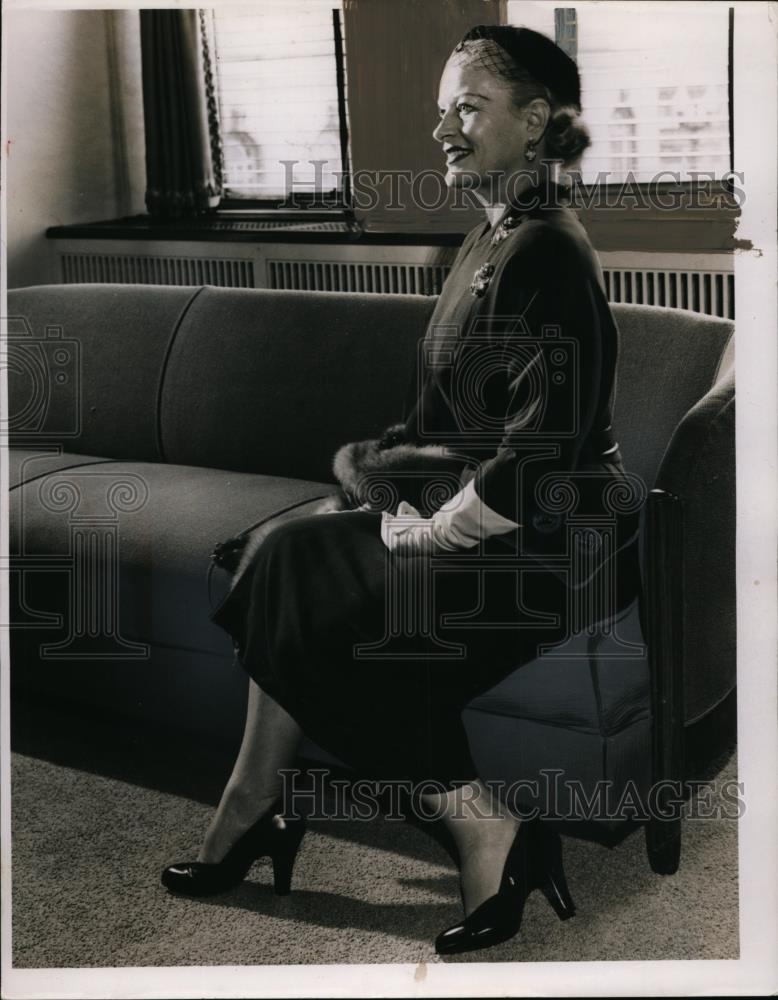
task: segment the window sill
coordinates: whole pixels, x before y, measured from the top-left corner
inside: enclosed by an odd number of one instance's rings
[[[342,213],[315,213],[311,212],[283,214],[276,211],[229,211],[212,216],[192,219],[162,221],[143,215],[114,220],[56,226],[46,230],[48,239],[89,239],[155,241],[169,240],[200,242],[342,244],[377,245],[460,246],[465,233],[385,232],[364,232],[357,223]]]
[[[164,221],[141,215],[120,219],[50,227],[45,234],[51,239],[199,242],[376,246],[413,246],[458,247],[472,223],[463,225],[462,231],[409,230],[365,231],[345,210],[285,212],[277,209],[238,209],[231,207],[206,217]],[[694,208],[683,206],[664,211],[658,207],[611,206],[579,204],[573,206],[597,251],[729,253],[738,245],[735,235],[740,211],[729,206],[717,205]]]

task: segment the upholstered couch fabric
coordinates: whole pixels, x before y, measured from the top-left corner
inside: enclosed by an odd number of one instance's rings
[[[27,319],[30,344],[46,339],[47,328],[60,328],[63,341],[76,342],[78,427],[71,429],[73,403],[60,394],[37,428],[11,426],[12,684],[27,707],[41,692],[234,742],[242,724],[246,683],[227,636],[207,618],[226,592],[230,578],[208,560],[215,543],[283,513],[307,513],[334,487],[330,465],[334,450],[346,441],[373,436],[399,418],[433,301],[423,297],[90,285],[37,287],[9,293],[9,313]],[[650,307],[615,306],[622,343],[614,421],[627,469],[686,498],[687,611],[685,624],[687,719],[699,718],[734,686],[734,385],[731,371],[718,372],[732,336],[731,323]],[[520,669],[469,707],[465,716],[476,760],[485,777],[528,777],[544,767],[564,766],[567,776],[584,781],[648,781],[649,698],[647,661],[635,604],[609,634],[583,635]],[[119,567],[105,597],[115,634],[101,637],[78,598],[78,547],[106,545]],[[10,413],[24,413],[29,379],[10,365]]]
[[[342,296],[332,293],[267,292],[258,311],[255,293],[206,287],[182,323],[168,358],[160,409],[163,453],[168,462],[332,481],[332,456],[343,442],[374,437],[398,419],[415,352],[433,305],[429,298],[360,295],[344,310]]]
[[[736,506],[735,460],[722,461],[722,456],[730,453],[735,437],[734,367],[730,367],[684,417],[673,434],[659,470],[656,485],[682,498],[684,506],[683,565],[684,583],[683,659],[697,668],[685,671],[685,718],[688,724],[697,721],[731,692],[737,649],[734,515]],[[715,624],[711,617],[712,608],[718,609]]]
[[[723,352],[733,335],[731,322],[714,317],[675,309],[652,306],[613,306],[619,330],[619,359],[614,410],[614,431],[623,451],[626,467],[653,488],[664,452],[675,429],[684,416],[712,387]]]
[[[215,572],[209,557],[216,541],[290,508],[306,513],[332,489],[327,484],[195,467],[122,461],[75,465],[76,456],[70,454],[67,468],[30,481],[13,491],[14,508],[21,516],[12,518],[11,551],[18,551],[22,541],[19,532],[23,523],[25,552],[28,557],[66,558],[70,544],[69,530],[75,512],[80,522],[96,526],[112,513],[110,492],[127,495],[128,500],[114,516],[119,533],[118,617],[123,634],[159,644],[224,653],[225,633],[207,619],[210,611],[226,590],[226,573]],[[59,498],[77,494],[77,510]]]
[[[572,815],[575,799],[569,784],[578,782],[589,796],[600,782],[622,795],[625,779],[630,778],[637,794],[645,795],[650,783],[650,756],[647,752],[650,717],[649,679],[646,650],[636,601],[604,625],[573,636],[566,642],[520,668],[489,691],[471,702],[464,714],[475,759],[479,761],[482,773],[508,786],[522,786],[516,803],[562,816]],[[527,792],[526,782],[537,782],[539,801]],[[504,733],[504,737],[496,740],[495,733]]]
[[[15,317],[14,330],[22,329],[18,320],[26,321],[30,337],[15,336],[11,356],[22,365],[28,352],[32,366],[38,357],[39,368],[15,370],[9,381],[9,413],[14,442],[44,440],[76,453],[154,461],[163,459],[159,446],[158,401],[165,370],[165,360],[186,311],[197,292],[190,288],[160,287],[145,295],[128,285],[63,286],[17,289],[9,297],[9,316]],[[31,392],[30,378],[45,378],[42,424],[27,432],[12,417],[25,411]],[[61,359],[54,353],[60,349],[69,354]]]

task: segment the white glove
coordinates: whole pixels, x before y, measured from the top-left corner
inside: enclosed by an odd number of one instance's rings
[[[433,519],[423,518],[411,504],[403,501],[399,504],[396,516],[382,511],[381,537],[387,549],[397,555],[404,556],[427,555],[436,550],[433,538]]]
[[[502,516],[483,503],[475,490],[474,483],[472,480],[430,518],[423,518],[414,507],[405,501],[400,502],[396,516],[383,512],[382,517],[381,536],[387,548],[396,554],[406,556],[431,554],[441,552],[459,551],[472,548],[485,538],[517,529],[520,525]]]

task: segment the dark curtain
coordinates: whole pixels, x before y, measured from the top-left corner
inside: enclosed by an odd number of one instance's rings
[[[206,12],[195,10],[140,10],[147,178],[146,205],[150,215],[171,218],[202,214],[217,207],[222,193],[222,161],[218,116]]]

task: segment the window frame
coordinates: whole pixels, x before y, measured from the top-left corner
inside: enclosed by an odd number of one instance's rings
[[[341,190],[333,189],[327,192],[295,192],[290,195],[269,198],[243,197],[230,192],[227,186],[216,211],[224,214],[245,213],[253,215],[269,213],[275,218],[298,219],[303,212],[307,221],[331,221],[334,217],[348,221],[353,219],[350,200],[349,125],[345,94],[345,65],[343,43],[341,10],[335,6],[332,10],[332,23],[335,53],[335,67],[338,107],[338,119],[340,134],[340,171],[342,179]]]
[[[624,225],[647,224],[655,226],[671,219],[680,223],[693,219],[702,222],[711,220],[722,221],[738,218],[739,207],[730,203],[735,195],[734,136],[734,73],[733,60],[734,24],[734,5],[728,8],[727,35],[727,74],[730,177],[723,179],[706,181],[709,198],[715,203],[704,207],[693,207],[680,201],[672,210],[650,207],[610,205],[610,201],[628,182],[617,182],[580,186],[588,199],[599,192],[608,204],[577,207],[582,222],[587,225],[592,222],[601,229],[616,232]],[[338,108],[342,134],[341,149],[343,188],[322,193],[297,192],[290,198],[247,198],[224,195],[214,215],[228,218],[269,216],[280,221],[306,220],[311,222],[339,220],[356,222],[349,191],[350,168],[348,159],[350,122],[345,104],[345,67],[343,53],[342,22],[340,9],[333,11],[336,48],[336,69],[338,89]],[[629,181],[630,189],[645,197],[652,193],[661,196],[680,193],[688,198],[692,197],[694,181],[681,180],[677,182]],[[721,251],[721,247],[711,246],[711,250]],[[505,13],[502,20],[507,23]]]
[[[727,74],[728,118],[729,178],[708,181],[712,185],[716,185],[721,198],[734,195],[734,182],[731,175],[735,175],[734,156],[734,8],[731,4],[728,8],[727,31]],[[655,186],[659,194],[682,188],[691,194],[694,182],[688,180],[669,183],[658,183],[652,181],[632,182],[630,186],[641,193],[646,194]],[[611,193],[623,187],[626,182],[614,182],[601,185],[580,185],[589,193],[597,188],[607,193]],[[555,43],[561,44],[560,32],[562,19],[556,17]],[[711,206],[711,211],[722,211],[727,206]],[[686,208],[687,212],[698,212],[702,210]],[[633,208],[626,211],[632,212],[643,211]],[[684,212],[683,208],[677,208],[675,212]],[[594,211],[608,211],[608,209],[595,209]],[[569,9],[576,10],[575,3]],[[566,8],[555,8],[560,11]]]

